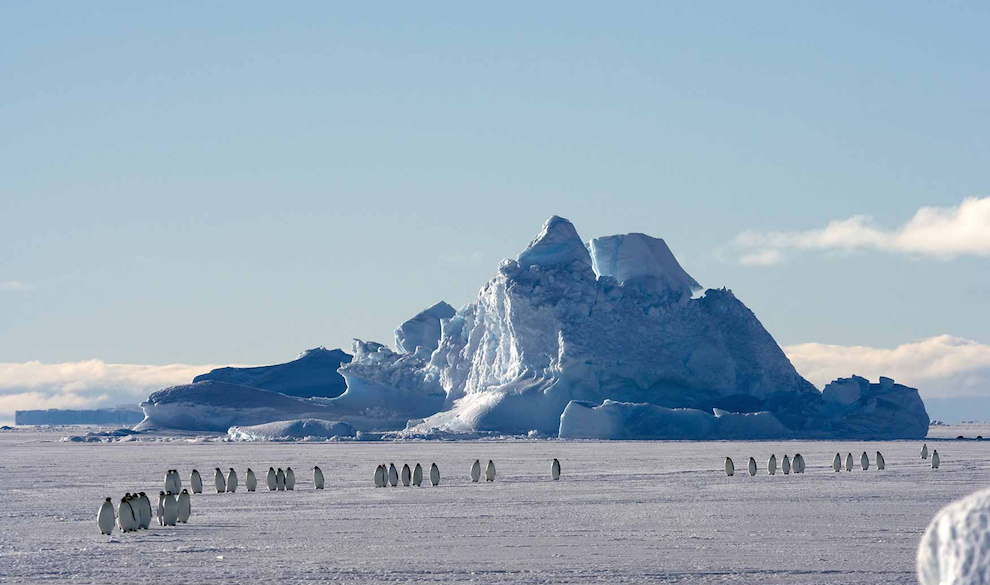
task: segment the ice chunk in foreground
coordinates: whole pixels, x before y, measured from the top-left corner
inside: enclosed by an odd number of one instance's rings
[[[231,440],[242,441],[283,441],[306,440],[323,440],[335,437],[354,437],[355,429],[349,424],[339,421],[332,421],[313,419],[301,419],[297,420],[282,421],[244,427],[236,426],[228,429],[228,436]]]
[[[395,343],[397,352],[410,354],[421,353],[427,358],[438,347],[441,331],[441,320],[451,318],[456,312],[453,307],[442,300],[402,324],[395,331]]]
[[[918,579],[921,585],[984,585],[990,582],[990,488],[973,493],[942,508],[935,516],[922,538],[918,549],[917,562]]]

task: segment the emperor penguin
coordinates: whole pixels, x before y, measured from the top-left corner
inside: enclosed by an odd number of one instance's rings
[[[215,468],[215,485],[217,493],[224,493],[226,490],[226,482],[223,474],[220,468]]]
[[[801,454],[797,453],[794,457],[792,461],[792,466],[794,470],[794,473],[805,473],[806,465],[805,460]]]
[[[728,477],[734,476],[734,464],[730,456],[725,458],[724,466],[725,472]]]
[[[139,503],[140,529],[149,529],[153,518],[153,513],[150,501],[145,492],[140,492],[138,496]]]
[[[755,476],[757,472],[757,465],[755,459],[752,457],[749,458],[748,469],[750,476]]]
[[[940,464],[940,459],[937,450],[933,450],[931,460],[931,465],[932,469],[938,469]]]
[[[560,479],[561,469],[558,459],[554,458],[551,467],[551,474],[552,480],[556,481]]]
[[[126,496],[119,502],[117,513],[118,526],[121,532],[128,532],[134,529],[133,527],[135,523],[135,516],[128,497]]]
[[[386,473],[384,468],[382,464],[379,464],[376,468],[374,475],[374,484],[376,488],[385,487],[386,483]]]
[[[924,459],[928,459],[928,451],[927,444],[923,444],[923,446],[921,452],[921,458]]]
[[[876,462],[878,470],[884,470],[885,468],[885,461],[881,453],[882,452],[877,451],[876,458]]]
[[[318,466],[314,466],[314,481],[315,489],[320,490],[324,489],[324,476],[321,470]]]
[[[411,471],[408,464],[404,464],[401,473],[401,482],[404,487],[409,487],[411,484]]]
[[[389,485],[392,487],[396,487],[398,484],[398,473],[397,469],[394,464],[395,463],[390,463],[388,474]]]
[[[246,475],[246,488],[248,492],[252,492],[256,491],[257,486],[257,482],[255,474],[251,468],[248,468]]]
[[[270,491],[275,491],[277,488],[277,484],[276,473],[273,467],[270,467],[268,471],[266,479],[268,487]]]
[[[173,493],[178,494],[181,489],[181,479],[178,470],[174,469],[172,470],[173,478]]]
[[[430,476],[431,485],[435,486],[439,485],[440,481],[440,474],[439,469],[436,463],[431,463]]]
[[[98,513],[98,524],[101,534],[107,535],[111,535],[116,518],[113,504],[111,498],[107,497],[102,504]]]
[[[278,468],[276,475],[276,487],[278,491],[284,491],[286,482],[286,476],[284,472],[281,468]]]
[[[294,490],[295,482],[295,476],[293,471],[291,467],[287,467],[285,473],[285,490]]]
[[[791,470],[791,463],[789,457],[785,454],[782,459],[781,467],[782,471],[785,475],[789,474]]]
[[[847,455],[845,461],[845,467],[846,471],[852,471],[853,467],[853,459],[851,453],[847,453]]]
[[[236,492],[236,488],[238,487],[238,479],[235,471],[233,468],[229,468],[226,483],[226,491],[231,492]]]
[[[775,454],[772,454],[768,460],[767,469],[769,475],[775,475],[777,466],[777,460]]]
[[[190,482],[192,490],[192,493],[197,494],[202,493],[203,486],[200,474],[196,469],[193,469],[190,476]]]
[[[841,456],[838,452],[833,459],[832,466],[835,472],[840,472],[842,467],[842,463]]]
[[[480,460],[476,460],[473,464],[470,472],[471,476],[472,482],[478,482],[480,479],[481,471],[481,467]]]
[[[160,526],[164,526],[164,509],[165,493],[164,491],[160,491],[157,508],[157,518]]]
[[[489,460],[486,469],[486,482],[494,482],[496,474],[495,466],[492,460]]]
[[[172,469],[167,470],[164,478],[163,487],[164,491],[169,492],[173,490],[173,486]]]
[[[423,470],[421,464],[417,463],[414,469],[412,482],[415,487],[420,487],[423,479]]]
[[[175,496],[170,493],[165,495],[164,508],[164,526],[175,526],[178,518],[178,505]]]
[[[865,452],[863,452],[860,460],[861,466],[863,470],[868,470],[870,465],[869,460],[868,454]]]
[[[177,521],[180,523],[187,523],[191,514],[191,503],[190,496],[187,490],[183,489],[180,494],[177,501]]]

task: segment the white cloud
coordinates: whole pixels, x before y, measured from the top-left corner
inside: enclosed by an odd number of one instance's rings
[[[832,250],[847,251],[868,249],[949,259],[964,255],[983,257],[990,257],[990,198],[967,198],[958,206],[943,208],[922,206],[906,224],[893,229],[882,228],[870,216],[856,215],[846,219],[830,221],[825,227],[811,230],[770,232],[744,231],[736,237],[731,246],[739,251],[739,263],[751,265],[770,265],[784,262],[789,252],[805,250]]]
[[[9,280],[5,281],[0,281],[0,292],[26,292],[34,289],[30,283],[18,280]]]
[[[169,386],[191,382],[192,378],[220,366],[214,365],[187,365],[183,364],[155,365],[107,364],[97,359],[88,361],[48,364],[35,361],[20,363],[0,363],[0,418],[12,416],[14,410],[57,408],[86,408],[115,405],[124,403],[137,404],[153,391]]]
[[[861,346],[845,346],[810,343],[789,346],[782,348],[800,374],[820,388],[836,378],[857,374],[876,382],[881,375],[888,376],[906,385],[918,388],[924,397],[990,396],[990,345],[948,335],[942,335],[904,344],[892,349]]]

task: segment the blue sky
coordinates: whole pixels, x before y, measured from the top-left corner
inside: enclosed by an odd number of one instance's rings
[[[261,3],[159,4],[5,3],[0,10],[0,302],[0,387],[25,386],[8,371],[27,362],[162,365],[278,362],[316,344],[348,349],[352,336],[389,342],[395,325],[441,298],[458,307],[472,300],[502,258],[516,256],[551,213],[572,219],[583,238],[636,231],[665,238],[687,271],[705,287],[731,287],[785,348],[813,344],[890,351],[919,342],[957,357],[959,342],[931,343],[941,335],[965,341],[976,354],[936,383],[882,352],[874,366],[918,376],[902,381],[950,395],[966,375],[966,395],[990,395],[990,270],[989,215],[981,204],[990,194],[990,6],[978,2],[941,6],[917,3],[725,5],[594,4],[570,2],[485,6],[297,4],[290,9]],[[824,349],[797,367],[868,368]],[[939,223],[909,224],[924,207],[938,208]],[[867,215],[824,233],[829,223]]]

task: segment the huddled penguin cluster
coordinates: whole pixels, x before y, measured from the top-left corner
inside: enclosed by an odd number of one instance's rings
[[[416,463],[414,468],[410,468],[409,464],[404,464],[400,472],[393,462],[388,466],[381,464],[376,468],[374,476],[374,483],[375,487],[396,487],[400,482],[405,487],[415,486],[421,487],[424,477],[422,464]],[[430,481],[433,486],[439,485],[440,481],[440,476],[439,469],[436,463],[432,463],[430,471]]]
[[[97,521],[101,534],[111,535],[115,524],[121,532],[131,532],[150,528],[152,522],[155,517],[150,500],[144,491],[136,494],[128,493],[121,499],[115,512],[111,498],[106,498],[98,511]],[[160,491],[157,509],[157,520],[161,526],[174,526],[178,523],[187,523],[191,514],[190,496],[187,489],[182,489],[177,498],[171,491]],[[168,487],[175,487],[173,483]]]
[[[792,458],[785,454],[780,462],[780,469],[785,476],[793,472],[796,474],[805,472],[805,463],[803,457],[799,452]],[[775,454],[772,453],[767,463],[767,471],[769,475],[776,475],[778,468],[778,460]],[[735,472],[735,468],[734,463],[730,457],[726,457],[724,463],[725,474],[730,477],[734,476]],[[750,476],[755,476],[758,471],[758,466],[755,458],[750,457],[747,467]]]

